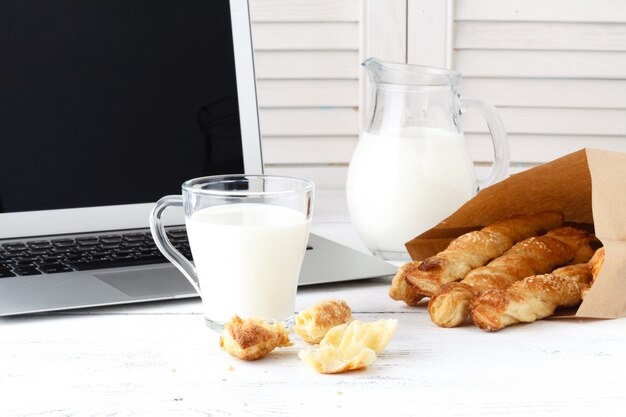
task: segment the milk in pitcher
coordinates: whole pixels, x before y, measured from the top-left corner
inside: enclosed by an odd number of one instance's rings
[[[476,193],[477,187],[471,163],[467,156],[462,134],[441,129],[417,127],[408,127],[395,131],[386,131],[383,135],[363,131],[350,164],[347,185],[347,194],[350,217],[367,247],[376,252],[378,248],[383,251],[406,252],[405,243],[438,223],[452,213]]]

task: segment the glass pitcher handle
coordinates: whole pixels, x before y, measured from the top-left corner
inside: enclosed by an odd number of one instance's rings
[[[182,196],[178,195],[172,195],[164,197],[157,201],[150,214],[150,227],[153,238],[157,247],[168,260],[181,271],[198,293],[201,294],[199,282],[195,266],[171,244],[167,236],[161,217],[165,209],[170,206],[183,206]]]
[[[461,114],[464,114],[466,110],[474,109],[482,115],[488,126],[492,138],[494,153],[494,161],[491,169],[486,178],[477,181],[479,189],[485,188],[505,178],[508,174],[510,155],[509,146],[504,125],[496,109],[491,103],[480,97],[472,96],[461,96],[459,100],[461,105]]]

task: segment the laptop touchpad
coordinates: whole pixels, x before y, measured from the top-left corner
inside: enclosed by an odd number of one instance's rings
[[[132,297],[148,297],[171,296],[189,294],[194,294],[195,290],[182,274],[171,266],[166,268],[160,268],[131,271],[93,274],[99,279],[117,289]]]

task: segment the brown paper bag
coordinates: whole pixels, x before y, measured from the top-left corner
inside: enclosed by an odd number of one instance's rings
[[[507,179],[483,190],[454,213],[436,226],[408,242],[406,246],[413,260],[422,260],[441,251],[455,238],[466,232],[479,229],[502,218],[516,214],[530,214],[550,210],[558,210],[564,212],[566,222],[582,227],[595,227],[595,233],[606,248],[605,262],[598,279],[573,317],[600,318],[614,318],[626,316],[626,154],[592,149],[583,149],[553,161],[511,176]]]

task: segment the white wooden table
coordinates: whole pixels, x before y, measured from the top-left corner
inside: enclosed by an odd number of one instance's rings
[[[387,293],[390,278],[305,288],[298,292],[297,310],[330,297],[344,298],[361,321],[392,317],[399,320],[399,330],[379,359],[367,370],[338,375],[319,375],[299,360],[296,352],[307,346],[295,336],[293,347],[276,350],[263,360],[247,363],[230,357],[218,348],[218,336],[204,326],[199,299],[45,314],[0,320],[0,416],[303,416],[532,416],[626,416],[626,320],[596,321],[547,321],[513,327],[491,335],[469,325],[455,329],[441,329],[431,324],[425,307],[409,308],[388,298]],[[319,193],[314,231],[362,249],[345,213],[341,193]]]

